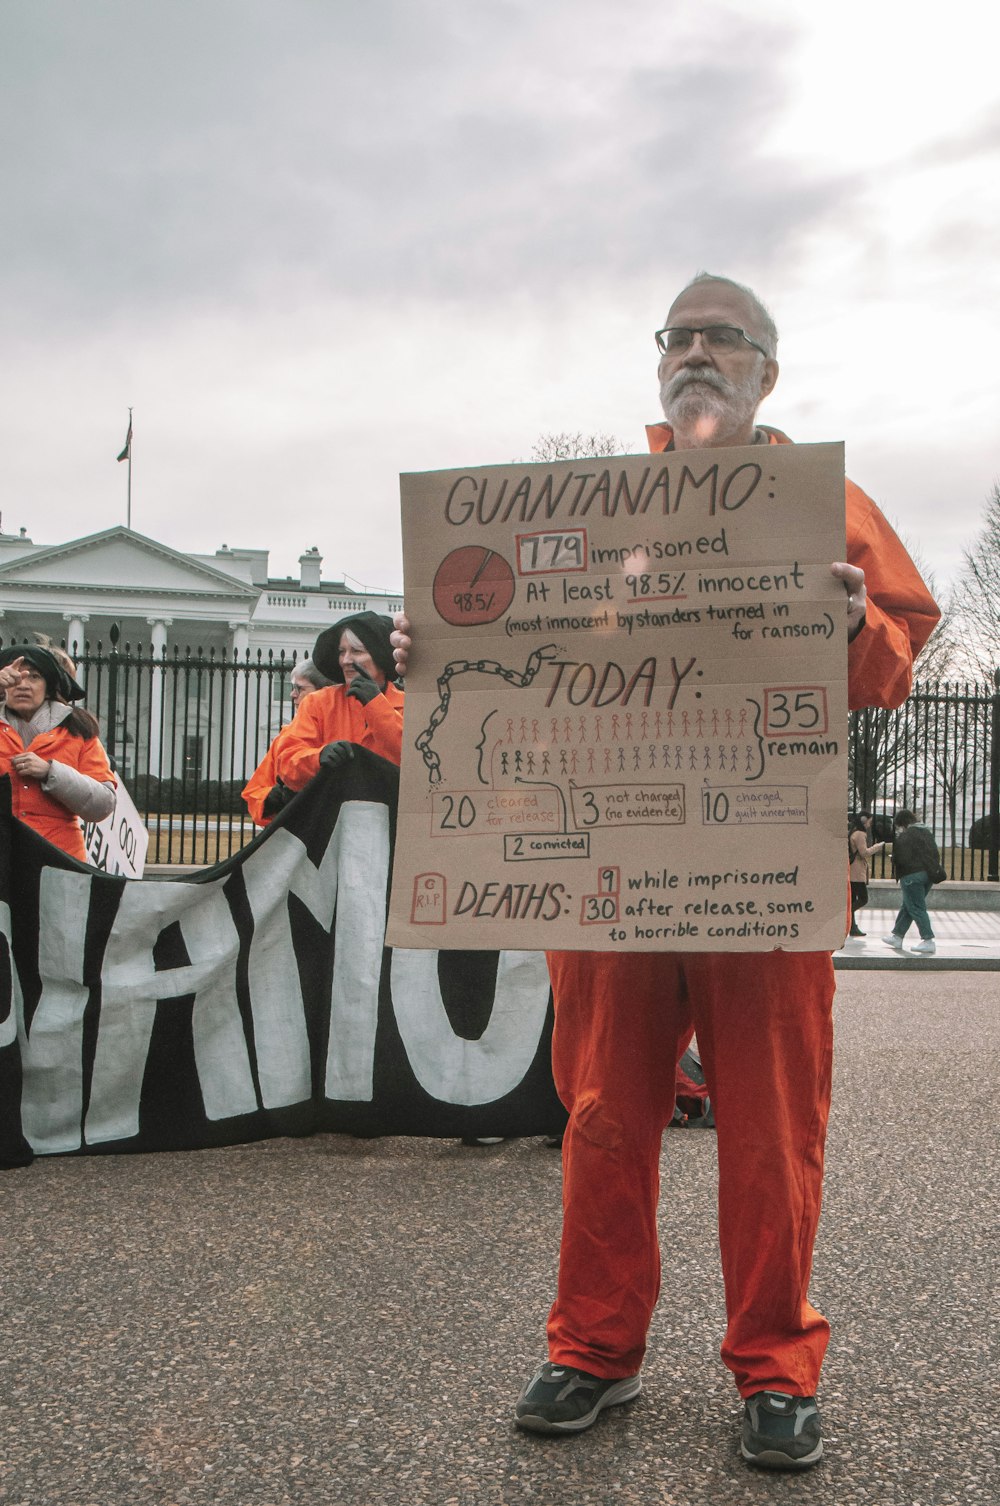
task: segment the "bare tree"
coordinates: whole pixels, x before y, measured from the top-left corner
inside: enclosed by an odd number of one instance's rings
[[[962,646],[962,631],[959,615],[959,598],[956,591],[938,592],[932,572],[923,576],[941,611],[941,617],[930,638],[915,662],[914,671],[916,680],[923,684],[968,677],[969,667]]]
[[[532,449],[530,460],[534,462],[564,461],[585,458],[598,458],[631,453],[628,447],[615,436],[595,433],[587,435],[581,432],[553,432],[540,434]]]
[[[849,790],[855,809],[868,810],[887,798],[897,805],[913,799],[912,749],[900,734],[900,722],[896,713],[869,706],[858,711],[852,717],[848,757]],[[954,596],[943,596],[932,571],[925,563],[918,548],[901,535],[902,541],[931,594],[941,609],[943,615],[915,663],[915,677],[923,686],[944,680],[957,670],[959,662],[954,625]]]
[[[901,733],[900,719],[895,712],[873,707],[856,710],[851,718],[848,752],[848,777],[850,802],[856,810],[869,811],[886,800],[898,805],[907,803],[906,792],[911,771],[908,745]],[[880,840],[886,835],[880,830],[877,834]]]
[[[990,704],[980,687],[945,685],[944,694],[937,697],[938,706],[926,708],[933,718],[923,730],[922,742],[930,751],[928,770],[933,776],[935,801],[948,845],[961,846],[964,841],[960,818],[964,811],[966,797],[974,794],[982,776],[984,760],[988,760],[990,728]]]
[[[957,620],[961,629],[962,643],[975,673],[985,679],[991,679],[1000,661],[1000,482],[996,482],[987,498],[981,530],[972,548],[965,552],[964,568],[959,581]]]
[[[939,587],[934,571],[925,563],[920,550],[904,539],[905,544],[925,583],[941,612],[941,616],[929,639],[916,660],[914,670],[916,679],[923,683],[946,680],[969,672],[962,649],[962,633],[959,621],[959,592]]]

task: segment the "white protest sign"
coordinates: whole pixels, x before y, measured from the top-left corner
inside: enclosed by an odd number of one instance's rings
[[[88,862],[109,874],[135,878],[142,877],[149,839],[149,834],[126,788],[119,777],[116,794],[116,804],[110,815],[100,822],[88,822],[84,824],[84,840]]]

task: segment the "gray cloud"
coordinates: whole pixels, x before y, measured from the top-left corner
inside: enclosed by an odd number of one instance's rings
[[[17,146],[0,283],[21,306],[45,309],[45,319],[87,319],[94,313],[271,300],[283,285],[293,299],[309,290],[391,300],[412,294],[470,300],[516,292],[538,298],[577,275],[616,279],[708,262],[757,267],[781,260],[798,233],[835,212],[854,189],[846,182],[805,180],[764,159],[756,144],[783,102],[782,63],[788,42],[764,21],[705,16],[704,62],[669,58],[669,27],[656,6],[631,0],[610,21],[607,7],[589,0],[538,9],[524,3],[320,5],[309,0],[70,4],[5,7],[0,128]],[[615,43],[619,23],[629,18],[652,28],[648,59]]]
[[[0,242],[0,326],[6,339],[4,513],[48,541],[119,517],[125,467],[115,467],[129,402],[137,408],[137,517],[180,548],[213,548],[222,538],[284,547],[282,523],[293,532],[286,569],[303,542],[318,542],[331,564],[388,584],[396,572],[396,470],[528,453],[540,429],[602,429],[640,443],[640,419],[656,417],[652,321],[680,283],[702,266],[772,290],[789,362],[768,416],[803,439],[849,430],[858,478],[897,496],[928,530],[958,529],[962,506],[978,511],[997,453],[988,381],[966,363],[947,407],[963,416],[965,468],[943,511],[926,435],[938,431],[937,394],[894,357],[859,361],[852,321],[862,314],[892,335],[891,311],[906,310],[904,331],[934,313],[962,331],[995,269],[991,198],[998,117],[987,113],[960,131],[948,102],[927,101],[927,121],[940,127],[932,144],[887,162],[875,123],[860,145],[807,161],[808,117],[788,108],[809,85],[787,4],[743,13],[732,0],[227,0],[10,0],[0,7],[0,126],[6,151]],[[401,326],[388,354],[374,345],[398,307]],[[481,314],[494,348],[485,362],[474,337]],[[802,141],[781,135],[785,119],[798,119]],[[952,474],[954,439],[939,432]],[[849,75],[840,96],[851,112]]]
[[[917,168],[949,165],[966,162],[981,156],[995,156],[1000,153],[1000,105],[993,104],[990,108],[985,109],[981,116],[966,129],[958,132],[943,132],[940,140],[908,159],[910,165]]]

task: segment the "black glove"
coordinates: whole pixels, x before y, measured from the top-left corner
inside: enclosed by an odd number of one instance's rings
[[[319,764],[321,768],[335,768],[340,766],[353,758],[353,745],[349,741],[340,740],[326,744],[319,754]]]
[[[365,706],[381,693],[380,687],[362,668],[355,666],[356,671],[346,690],[346,695],[356,699]]]
[[[294,796],[296,792],[290,789],[279,780],[266,796],[262,806],[262,814],[272,819],[281,812]]]

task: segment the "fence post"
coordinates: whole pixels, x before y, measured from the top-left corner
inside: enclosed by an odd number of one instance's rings
[[[991,762],[989,826],[989,852],[988,881],[1000,882],[1000,669],[994,669],[994,692],[991,698]]]
[[[120,636],[120,629],[118,623],[113,623],[109,629],[110,648],[108,658],[108,696],[106,722],[106,750],[113,769],[115,767],[116,753],[117,686],[118,678],[118,644]]]

